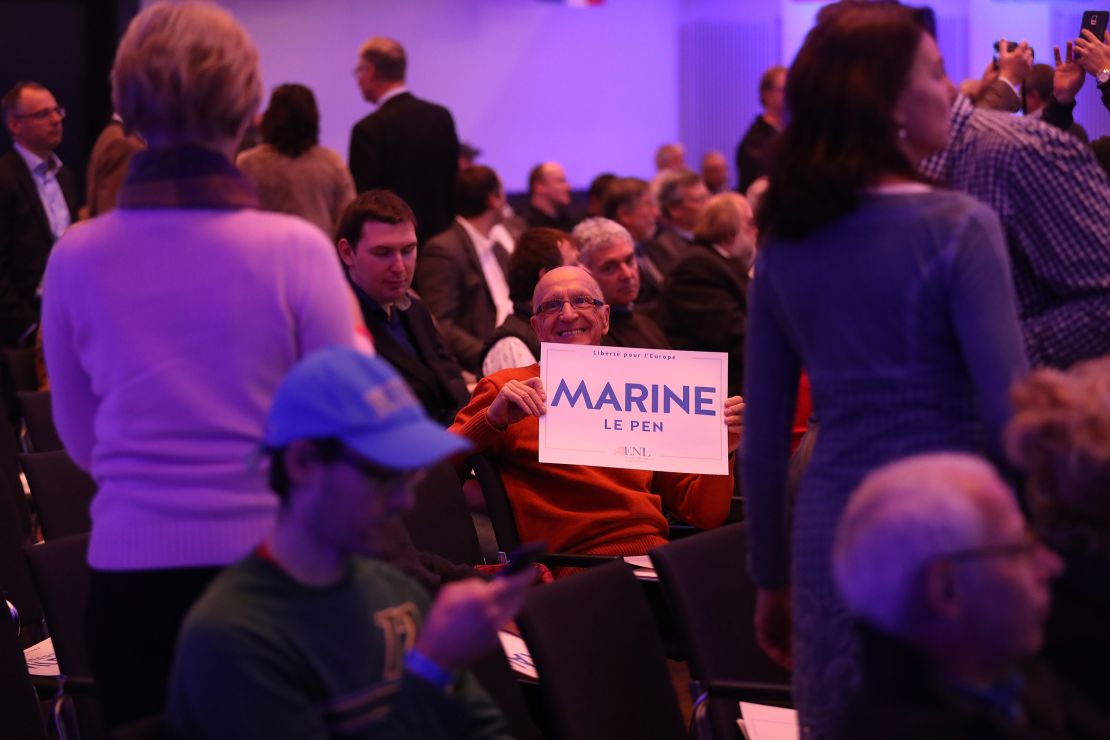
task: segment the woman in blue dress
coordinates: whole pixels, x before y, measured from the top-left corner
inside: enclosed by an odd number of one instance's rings
[[[901,5],[843,5],[829,8],[810,32],[789,73],[786,92],[789,117],[758,218],[763,238],[749,303],[743,481],[749,523],[750,567],[758,588],[756,636],[769,655],[794,668],[794,691],[804,738],[826,737],[835,727],[856,679],[854,630],[835,593],[829,563],[833,531],[849,494],[868,470],[897,458],[930,450],[996,451],[1000,433],[1011,413],[1007,389],[1027,371],[1004,237],[995,213],[969,196],[935,187],[918,174],[917,163],[947,145],[950,107],[955,93],[934,40]],[[808,372],[820,434],[795,502],[788,502],[785,490],[791,420],[801,370]]]

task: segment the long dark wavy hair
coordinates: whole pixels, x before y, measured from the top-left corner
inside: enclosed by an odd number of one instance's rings
[[[863,4],[848,2],[825,7],[816,26],[811,30],[788,73],[786,85],[787,125],[774,151],[767,190],[760,203],[757,221],[762,236],[797,241],[857,208],[862,192],[880,174],[893,174],[917,180],[925,180],[899,148],[897,128],[891,114],[907,79],[925,30],[910,9],[896,4]]]
[[[275,89],[261,121],[260,130],[262,140],[284,155],[291,157],[296,157],[318,144],[319,116],[316,100],[311,90],[303,85],[290,83],[281,85]]]

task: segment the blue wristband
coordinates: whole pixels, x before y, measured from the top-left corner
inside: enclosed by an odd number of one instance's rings
[[[406,652],[404,658],[404,663],[406,670],[442,690],[447,690],[452,683],[454,678],[452,674],[421,653],[413,649]]]

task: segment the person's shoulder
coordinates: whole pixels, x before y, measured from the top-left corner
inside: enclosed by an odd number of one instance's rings
[[[352,558],[352,578],[359,582],[372,584],[376,590],[383,591],[396,600],[412,600],[422,607],[426,605],[428,600],[427,593],[419,584],[396,567],[381,560],[365,557]]]
[[[231,632],[250,629],[257,624],[259,613],[268,613],[272,604],[284,598],[283,575],[274,567],[253,554],[219,572],[188,613],[182,627],[183,634],[198,632]]]
[[[0,157],[0,183],[7,187],[14,183],[16,175],[20,170],[27,171],[26,164],[20,155],[13,147]]]
[[[447,228],[431,237],[423,246],[423,250],[457,250],[462,248],[469,240],[464,229],[455,221],[453,221]]]

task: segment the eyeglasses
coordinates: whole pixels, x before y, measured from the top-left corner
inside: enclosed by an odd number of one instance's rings
[[[48,119],[51,115],[56,113],[63,120],[66,116],[66,109],[62,106],[55,106],[57,107],[46,108],[27,114],[16,114],[12,117],[20,119],[28,118],[40,121]]]
[[[536,308],[534,313],[537,315],[550,315],[562,312],[564,305],[569,303],[574,310],[580,313],[584,311],[598,308],[604,305],[604,301],[592,297],[587,295],[581,295],[568,298],[559,298],[541,302]]]
[[[1046,547],[1040,539],[1032,532],[1027,532],[1023,541],[999,545],[976,548],[969,548],[944,555],[943,559],[960,561],[994,557],[1014,558],[1019,557],[1029,557],[1041,549]]]
[[[424,478],[425,474],[424,470],[399,470],[384,467],[359,457],[344,447],[339,454],[339,458],[352,467],[356,469],[368,478],[388,487],[392,487],[403,484],[412,487],[416,485]]]

